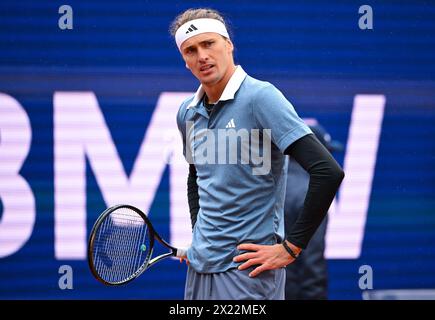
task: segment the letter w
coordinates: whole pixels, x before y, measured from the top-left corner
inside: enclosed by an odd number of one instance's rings
[[[325,257],[339,259],[355,259],[360,257],[370,199],[380,137],[386,99],[384,95],[355,95],[354,104],[344,163],[344,169],[346,176],[340,188],[339,201],[334,201],[329,211],[329,217],[326,238],[326,246]]]

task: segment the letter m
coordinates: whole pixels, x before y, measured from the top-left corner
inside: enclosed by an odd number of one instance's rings
[[[86,160],[87,158],[107,206],[122,203],[134,205],[147,213],[151,206],[166,165],[170,164],[171,212],[171,234],[178,235],[171,240],[174,244],[188,241],[190,234],[190,223],[180,223],[180,219],[188,219],[185,185],[188,170],[187,164],[182,157],[182,145],[175,120],[179,105],[192,93],[162,93],[158,100],[157,105],[134,163],[130,176],[127,175],[101,111],[96,97],[93,92],[56,92],[54,96],[54,148],[55,196],[55,255],[57,259],[84,259],[86,255],[87,232],[86,219]]]

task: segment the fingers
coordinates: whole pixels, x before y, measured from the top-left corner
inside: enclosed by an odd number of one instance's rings
[[[283,260],[282,256],[281,251],[284,248],[280,245],[259,245],[248,243],[238,245],[237,249],[251,251],[239,255],[233,258],[233,262],[245,262],[238,267],[239,270],[244,270],[255,265],[257,267],[248,275],[251,277],[255,277],[261,273],[266,270],[276,269],[288,264],[287,257],[286,256]]]
[[[253,270],[249,275],[251,277],[255,277],[257,276],[262,272],[270,269],[268,268],[263,264],[264,265],[261,265]]]
[[[250,243],[245,243],[237,246],[237,249],[240,250],[257,251],[261,249],[262,245],[258,245]]]
[[[259,256],[259,252],[258,251],[264,246],[248,243],[243,243],[245,244],[241,244],[236,248],[239,250],[244,250],[251,251],[239,255],[233,258],[234,263],[235,262],[239,262],[246,261],[245,263],[241,264],[238,268],[239,270],[243,270],[248,268],[254,265],[262,264],[262,260],[257,256]]]
[[[255,252],[249,252],[237,256],[233,258],[234,263],[235,262],[239,262],[251,259],[256,257],[257,255],[257,253]]]
[[[242,264],[238,267],[239,270],[243,270],[248,268],[254,265],[258,265],[261,264],[261,260],[259,259],[251,259]]]

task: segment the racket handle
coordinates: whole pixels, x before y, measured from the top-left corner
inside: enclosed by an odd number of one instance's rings
[[[183,257],[187,256],[187,252],[188,248],[177,248],[176,258],[177,257]]]

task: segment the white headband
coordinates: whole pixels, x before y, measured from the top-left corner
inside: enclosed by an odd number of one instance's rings
[[[184,24],[177,29],[175,36],[176,42],[179,49],[180,49],[183,42],[192,37],[202,33],[210,32],[217,33],[229,39],[229,36],[225,26],[221,21],[215,19],[205,18],[200,18],[202,19],[197,19],[189,21]]]

